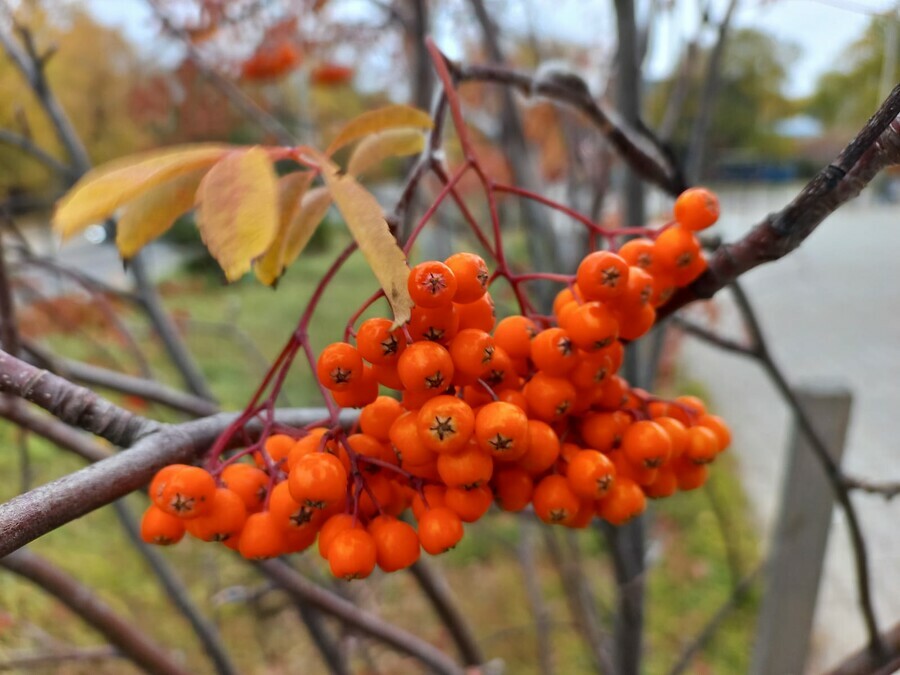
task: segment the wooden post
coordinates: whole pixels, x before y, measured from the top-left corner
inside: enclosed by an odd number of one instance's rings
[[[815,458],[807,440],[795,424],[789,449],[779,514],[773,538],[766,588],[759,617],[751,669],[752,675],[802,675],[806,663],[817,596],[832,514],[834,496],[823,470]],[[850,414],[851,393],[842,387],[829,386],[798,390],[798,397],[816,429],[820,432],[832,457],[840,464]]]

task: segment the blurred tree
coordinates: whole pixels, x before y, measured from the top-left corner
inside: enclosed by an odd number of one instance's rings
[[[24,5],[17,13],[16,19],[33,28],[37,50],[50,54],[46,69],[48,80],[87,147],[93,161],[99,163],[144,147],[149,141],[149,135],[135,120],[123,114],[133,81],[141,71],[141,64],[126,40],[115,30],[99,25],[83,10],[71,4],[43,3]],[[0,99],[11,103],[0,107],[0,126],[28,137],[65,163],[68,159],[58,141],[49,119],[15,67],[6,59],[0,62]],[[0,191],[47,192],[53,178],[46,168],[18,150],[0,145]]]
[[[878,105],[887,93],[881,90],[881,81],[886,68],[894,73],[900,72],[900,51],[896,47],[896,36],[892,52],[893,64],[886,60],[885,45],[890,39],[890,31],[897,32],[900,21],[895,14],[873,17],[862,35],[846,49],[835,62],[839,67],[822,75],[809,102],[809,112],[829,126],[841,128],[859,125],[866,121],[874,107]],[[891,81],[889,86],[896,84],[896,77]]]
[[[755,154],[780,157],[791,151],[790,143],[773,131],[773,123],[795,112],[795,105],[783,92],[791,61],[797,57],[798,49],[795,45],[778,41],[771,36],[752,29],[735,30],[726,44],[722,67],[720,92],[714,105],[708,150],[709,156],[720,157],[735,151],[749,151]],[[699,95],[707,69],[709,50],[702,50],[689,65],[685,106],[671,137],[672,146],[683,155],[688,145],[693,121],[701,104]],[[647,98],[648,118],[655,127],[663,118],[681,68],[673,70],[673,75],[652,87]]]

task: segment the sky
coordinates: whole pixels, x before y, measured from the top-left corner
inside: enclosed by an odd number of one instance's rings
[[[900,0],[742,0],[734,20],[736,26],[758,28],[782,40],[793,42],[801,47],[801,56],[793,65],[786,94],[800,96],[810,93],[818,75],[834,67],[837,58],[845,47],[861,34],[871,14],[883,12],[894,6],[900,12]],[[604,35],[615,36],[615,24],[611,10],[612,2],[589,2],[585,0],[532,0],[505,4],[512,10],[502,21],[510,29],[525,32],[531,27],[540,27],[538,32],[552,38],[563,38],[586,44],[602,44]],[[652,78],[660,77],[670,72],[685,37],[694,33],[697,25],[697,0],[676,0],[676,9],[671,12],[659,12],[651,51],[646,64],[646,72]],[[100,21],[122,29],[144,53],[153,54],[159,44],[154,44],[156,34],[151,14],[144,0],[82,0]],[[722,17],[725,0],[712,0],[713,17]],[[358,9],[366,3],[335,0],[332,4],[342,3]],[[638,0],[638,17],[649,3],[645,0]],[[437,29],[439,44],[441,30]]]

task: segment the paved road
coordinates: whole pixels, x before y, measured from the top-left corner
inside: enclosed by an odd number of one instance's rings
[[[829,218],[801,248],[785,259],[747,274],[745,287],[756,307],[774,355],[794,385],[834,382],[850,387],[854,401],[844,468],[861,476],[900,480],[900,213],[900,206],[856,201]],[[771,530],[781,486],[789,420],[780,398],[756,366],[689,339],[680,358],[687,375],[705,383],[717,408],[734,427],[734,445],[744,483],[764,534]],[[815,653],[809,672],[818,672],[864,642],[864,635],[856,610],[857,598],[846,527],[841,515],[836,513],[826,558],[814,630]],[[855,498],[871,551],[877,613],[883,628],[900,621],[900,498],[890,504],[869,495]],[[781,208],[795,192],[791,189],[722,192],[723,220],[716,228],[729,239],[735,238],[767,213]],[[723,298],[715,303],[720,310],[719,327],[735,336],[739,335],[736,313],[730,299]]]

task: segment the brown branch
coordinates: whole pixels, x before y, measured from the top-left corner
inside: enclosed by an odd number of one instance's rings
[[[65,165],[40,147],[31,139],[8,129],[0,129],[0,144],[4,144],[18,149],[24,152],[48,168],[53,172],[61,176],[70,181],[74,178],[71,168]]]
[[[437,612],[442,622],[446,626],[467,666],[477,666],[484,663],[485,659],[470,625],[466,620],[457,606],[446,580],[437,569],[423,560],[420,560],[410,568],[410,572]]]
[[[112,452],[104,448],[89,436],[55,418],[45,415],[36,414],[33,409],[8,398],[0,398],[0,416],[76,454],[90,462],[96,462],[111,456]]]
[[[680,289],[656,315],[659,321],[692,301],[709,298],[744,273],[762,264],[780,259],[798,247],[828,215],[858,194],[883,168],[900,163],[900,85],[898,85],[866,125],[831,164],[822,169],[782,211],[768,216],[737,242],[723,245],[710,257],[708,269],[688,287]]]
[[[31,354],[44,366],[53,372],[67,379],[87,385],[100,387],[124,394],[136,396],[197,417],[207,416],[218,412],[218,406],[208,400],[177,390],[155,381],[122,373],[105,368],[60,357],[53,354],[45,348],[30,341],[25,341],[25,351]]]
[[[871,650],[868,646],[861,648],[832,669],[828,671],[826,675],[890,675],[897,672],[897,668],[900,668],[900,623],[898,623],[881,635],[881,640],[886,650],[886,657],[884,661],[873,657]]]
[[[543,96],[568,105],[581,112],[606,138],[628,165],[646,180],[674,197],[687,187],[680,171],[664,149],[656,145],[653,137],[639,132],[623,124],[592,97],[585,82],[573,74],[555,74],[543,80],[496,65],[462,65],[448,62],[452,72],[461,81],[482,81],[493,82],[515,88],[526,96]]]
[[[30,551],[23,549],[0,558],[0,566],[34,583],[63,603],[90,625],[101,633],[126,656],[148,673],[174,675],[187,675],[190,671],[180,665],[140,629],[117,614],[88,588],[63,572],[43,558]]]
[[[278,560],[269,560],[258,564],[265,571],[267,576],[292,597],[299,601],[307,603],[336,618],[349,627],[363,634],[376,639],[394,648],[419,660],[434,672],[446,675],[462,675],[464,670],[444,653],[432,645],[341,598],[319,587],[293,570],[285,562]]]
[[[845,476],[843,482],[847,489],[856,490],[870,494],[881,496],[886,500],[891,500],[900,494],[900,482],[879,482],[861,478]]]
[[[56,649],[52,651],[31,653],[17,652],[11,652],[6,661],[0,661],[0,671],[12,670],[19,671],[31,668],[50,666],[63,663],[69,664],[75,662],[81,663],[89,661],[98,661],[122,658],[122,654],[113,646],[99,646],[95,647]]]

